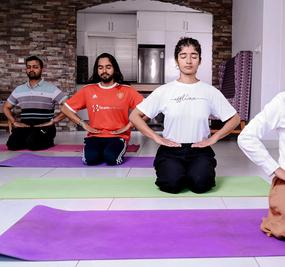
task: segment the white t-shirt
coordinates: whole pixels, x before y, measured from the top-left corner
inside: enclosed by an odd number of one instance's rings
[[[147,116],[152,119],[160,112],[165,115],[163,137],[179,143],[195,143],[209,137],[210,132],[209,125],[209,116],[212,115],[224,122],[236,114],[236,110],[231,105],[219,90],[210,85],[200,81],[193,84],[187,84],[176,81],[173,81],[159,87],[138,105],[137,108]]]
[[[285,92],[282,92],[273,98],[269,103],[265,105],[264,109],[251,120],[249,124],[245,127],[241,133],[238,138],[238,144],[244,153],[255,163],[263,168],[263,169],[269,176],[273,174],[276,169],[280,166],[285,170]],[[279,138],[279,164],[274,160],[265,147],[261,140],[265,135],[272,131],[277,131]]]

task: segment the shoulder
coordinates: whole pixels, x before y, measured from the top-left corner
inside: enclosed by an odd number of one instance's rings
[[[281,102],[279,103],[284,104],[285,102],[285,92],[281,92],[277,94],[270,102]]]
[[[79,90],[87,90],[93,88],[98,88],[98,85],[96,84],[87,84],[81,87],[80,88]]]
[[[39,85],[42,89],[43,87],[43,90],[50,93],[61,92],[61,91],[57,86],[50,82],[43,80],[39,82]]]
[[[22,84],[18,86],[14,89],[12,93],[19,93],[24,92],[30,89],[28,88],[27,83],[23,83],[25,84]]]
[[[220,90],[219,90],[214,86],[204,82],[200,81],[199,81],[198,85],[196,86],[198,86],[202,89],[207,90],[207,92],[214,94],[222,94]]]

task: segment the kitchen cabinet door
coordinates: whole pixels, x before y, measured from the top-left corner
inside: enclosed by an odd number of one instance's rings
[[[165,29],[165,19],[164,12],[137,12],[137,25],[138,31],[164,31]]]
[[[110,32],[111,26],[111,22],[110,24],[111,19],[110,14],[87,13],[85,14],[86,18],[86,30],[87,32],[100,33],[106,33]]]
[[[164,44],[165,42],[165,23],[164,18],[165,20],[164,13],[162,12],[137,12],[137,43],[140,44]]]
[[[165,18],[166,31],[170,31],[177,32],[181,31],[188,32],[212,32],[212,24],[213,16],[210,14],[194,12],[184,13],[186,12],[167,12]]]
[[[92,13],[86,15],[86,31],[90,34],[99,34],[102,36],[111,36],[123,34],[129,36],[136,36],[136,16],[131,14],[105,14]]]
[[[185,19],[186,25],[186,31],[189,32],[209,33],[213,32],[212,31],[213,17],[211,14],[201,13],[186,13]]]
[[[187,31],[187,24],[186,17],[184,12],[167,12],[165,18],[165,25],[166,25],[165,29],[166,31],[175,32],[182,32]]]
[[[113,14],[115,15],[111,15],[111,26],[110,31],[116,33],[124,33],[129,35],[136,36],[136,30],[137,32],[136,23],[136,15],[128,14]]]

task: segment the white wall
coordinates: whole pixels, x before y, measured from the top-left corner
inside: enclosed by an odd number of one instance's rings
[[[261,48],[262,50],[263,20],[263,0],[233,0],[232,42],[232,51],[233,57],[238,52],[242,50],[246,50],[255,51],[253,55],[253,68],[251,97],[250,110],[250,116],[251,118],[260,111],[261,107],[260,98],[261,100],[261,87],[262,59],[262,55]]]
[[[283,77],[282,76],[281,69],[283,65],[282,58],[285,49],[283,41],[283,19],[284,15],[283,8],[283,0],[264,0],[263,17],[263,28],[262,61],[262,75],[261,98],[261,108],[267,103],[278,93],[284,89]]]
[[[284,27],[285,23],[285,9],[283,0],[233,0],[233,47],[232,51],[234,56],[239,50],[250,50],[254,51],[253,64],[253,78],[252,85],[251,108],[250,118],[257,114],[278,92],[285,90],[285,62],[285,32]]]

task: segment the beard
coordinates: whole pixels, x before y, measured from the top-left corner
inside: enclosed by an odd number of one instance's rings
[[[39,73],[38,74],[32,71],[28,73],[27,74],[28,78],[31,80],[39,80],[41,77],[41,72]]]
[[[105,73],[104,73],[100,75],[100,81],[106,83],[108,83],[112,81],[114,77],[115,76]]]

